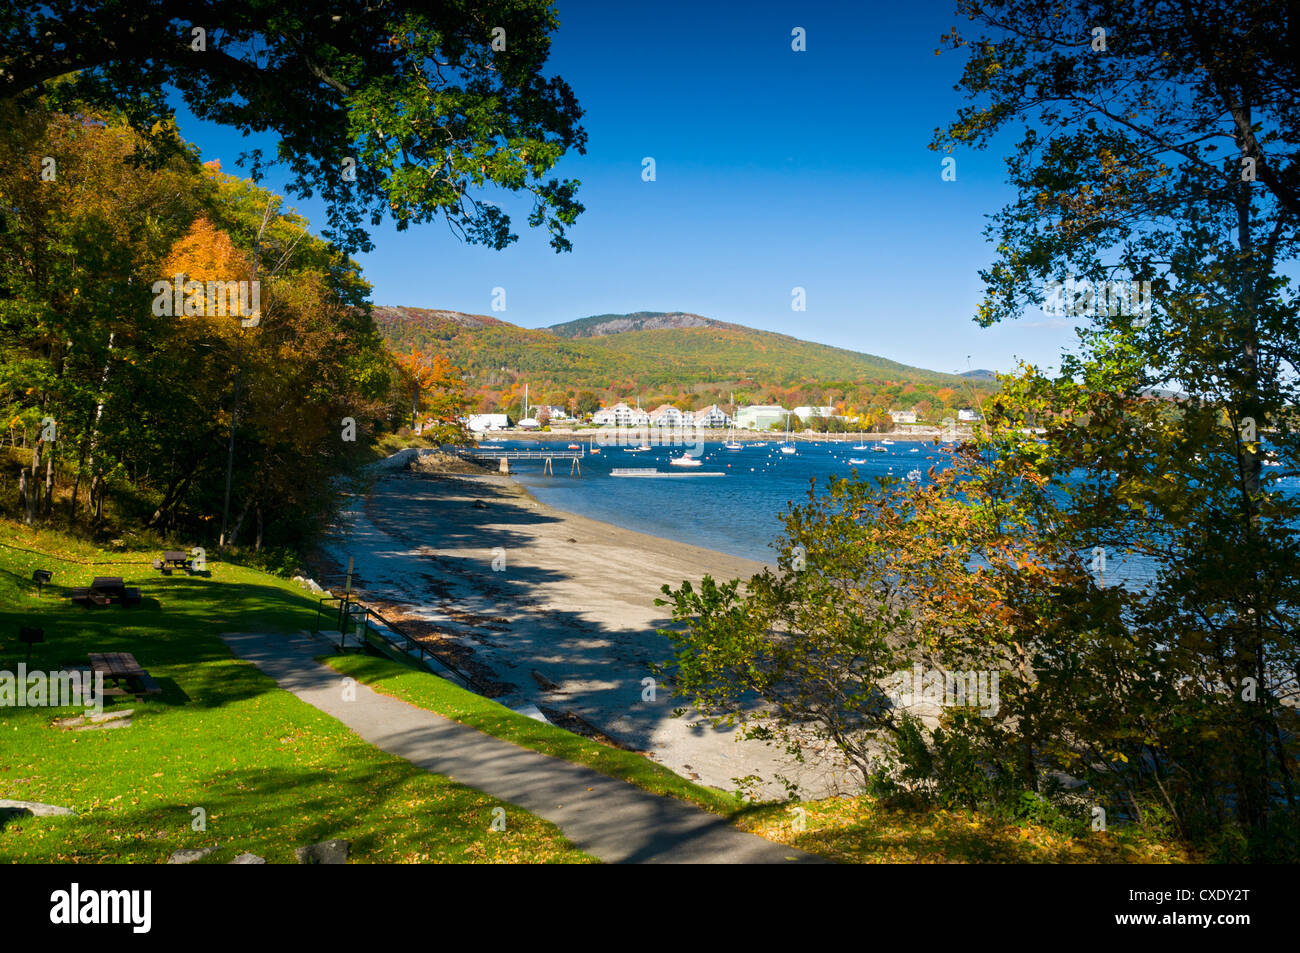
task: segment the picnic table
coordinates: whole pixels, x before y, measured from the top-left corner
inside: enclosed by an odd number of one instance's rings
[[[101,593],[111,598],[115,596],[120,599],[125,597],[125,585],[122,577],[95,577],[90,587],[91,590]]]
[[[139,589],[126,587],[121,577],[95,577],[90,587],[75,587],[72,592],[72,601],[95,606],[106,606],[115,601],[123,605],[137,604],[142,600]]]
[[[119,652],[109,653],[89,653],[92,673],[102,673],[105,680],[113,682],[115,688],[106,690],[106,694],[120,695],[133,694],[137,696],[161,694],[162,689],[131,653]],[[126,690],[121,687],[122,683],[127,685]]]

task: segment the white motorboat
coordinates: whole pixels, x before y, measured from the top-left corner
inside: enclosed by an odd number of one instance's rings
[[[700,459],[686,455],[670,459],[669,464],[673,466],[686,467],[698,467],[703,465]]]
[[[864,465],[866,462],[866,460],[861,458],[849,458],[848,463],[851,465]]]

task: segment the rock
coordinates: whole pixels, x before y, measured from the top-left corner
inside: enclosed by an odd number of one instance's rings
[[[487,505],[484,501],[480,500],[474,500],[473,507],[477,509],[486,509]]]
[[[119,711],[85,714],[73,717],[56,719],[52,722],[52,726],[67,730],[87,730],[116,728],[128,726],[132,723],[130,719],[134,712],[133,708]]]
[[[167,864],[187,864],[204,858],[216,852],[219,848],[214,846],[198,849],[181,849],[173,852],[167,860]]]
[[[233,864],[265,864],[266,862],[263,858],[251,853],[242,853],[233,860],[228,863]]]
[[[54,816],[76,816],[76,812],[68,808],[31,801],[0,799],[0,821],[29,816],[39,817]]]
[[[129,718],[102,723],[95,723],[71,726],[70,730],[77,731],[100,730],[105,730],[129,727],[132,723]]]
[[[334,839],[295,849],[295,855],[299,864],[346,864],[350,850],[350,842],[342,839]]]
[[[530,673],[532,677],[540,687],[549,692],[559,691],[562,687],[540,672],[534,669]]]

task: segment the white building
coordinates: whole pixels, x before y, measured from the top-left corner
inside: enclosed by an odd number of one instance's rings
[[[769,430],[773,424],[780,424],[784,426],[789,412],[783,407],[776,405],[752,405],[739,408],[736,415],[736,426],[745,429],[764,431]]]
[[[693,419],[693,413],[683,410],[669,404],[663,404],[649,412],[649,422],[652,426],[678,429],[691,426]]]
[[[811,417],[816,417],[828,419],[834,416],[834,406],[801,406],[793,409],[792,413],[803,421],[807,421]]]
[[[971,422],[981,420],[980,415],[973,409],[966,408],[964,409],[958,409],[957,418],[959,422]]]
[[[912,424],[916,424],[916,415],[915,411],[890,410],[889,414],[895,424],[903,423]]]
[[[731,417],[723,411],[716,403],[701,410],[695,411],[693,415],[694,425],[698,428],[713,428],[726,427],[731,424]]]
[[[539,418],[543,411],[547,412],[550,420],[554,421],[567,420],[572,419],[566,409],[558,406],[543,405],[531,408],[534,417]]]
[[[507,414],[475,414],[468,417],[467,426],[470,431],[477,433],[507,429],[513,425]]]
[[[620,402],[610,407],[602,407],[592,415],[592,423],[598,425],[627,427],[648,426],[650,421],[650,415],[638,408],[632,408],[624,402]]]

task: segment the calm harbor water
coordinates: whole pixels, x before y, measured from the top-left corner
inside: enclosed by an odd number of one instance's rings
[[[582,478],[570,478],[567,460],[555,462],[555,477],[542,475],[542,461],[511,461],[516,479],[542,501],[556,508],[630,529],[765,562],[775,562],[776,553],[771,544],[782,528],[779,517],[792,502],[805,503],[811,478],[824,488],[830,475],[847,476],[855,468],[863,478],[892,475],[903,479],[909,471],[941,466],[948,453],[933,443],[899,441],[879,452],[854,449],[855,441],[834,443],[797,442],[795,454],[782,454],[774,441],[729,452],[720,441],[706,442],[700,455],[702,467],[681,470],[669,465],[669,458],[682,456],[682,446],[657,446],[646,452],[626,452],[623,447],[605,446],[600,454],[582,458]],[[655,468],[661,471],[726,474],[721,477],[626,478],[609,475],[613,468]],[[502,449],[544,449],[536,441],[487,441]],[[852,466],[849,459],[863,460]]]
[[[720,440],[703,444],[701,467],[684,469],[687,473],[722,473],[721,477],[628,478],[611,476],[613,468],[655,468],[661,471],[681,472],[668,461],[683,454],[681,446],[656,446],[645,452],[627,452],[623,447],[605,446],[600,454],[583,457],[581,478],[569,477],[568,461],[555,461],[555,476],[542,475],[542,461],[511,461],[516,480],[542,501],[561,510],[641,532],[763,562],[776,563],[775,539],[781,530],[780,516],[793,503],[805,503],[811,479],[822,489],[831,475],[846,476],[854,469],[865,479],[888,475],[903,478],[916,469],[925,481],[931,467],[942,468],[949,456],[945,446],[930,442],[900,440],[888,446],[868,441],[867,446],[881,446],[882,452],[856,448],[856,437],[842,442],[797,442],[795,454],[781,454],[778,442],[743,441],[744,450],[727,451]],[[1153,579],[1152,565],[1140,557],[1109,551],[1102,567],[1106,585],[1142,586]],[[567,440],[544,445],[536,441],[488,440],[484,448],[519,449],[565,449]],[[1300,491],[1300,484],[1283,487],[1287,494]]]

